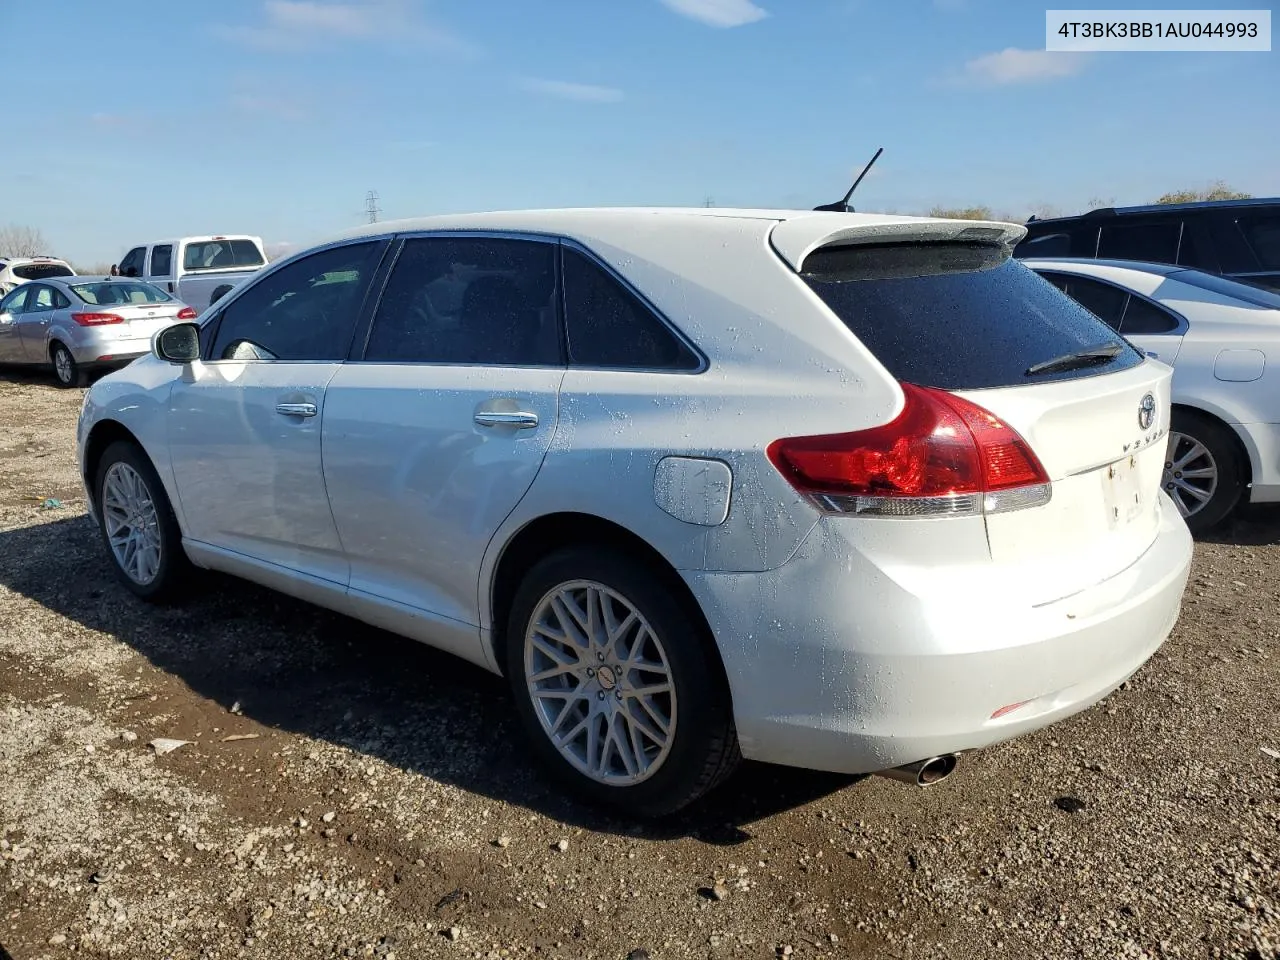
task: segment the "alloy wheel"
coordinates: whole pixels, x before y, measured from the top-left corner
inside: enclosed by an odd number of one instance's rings
[[[560,584],[547,593],[534,609],[525,635],[523,657],[527,688],[542,729],[561,755],[577,770],[598,783],[614,786],[630,786],[648,779],[660,768],[670,752],[677,724],[677,697],[669,662],[661,641],[642,614],[625,597],[601,583],[583,580]]]
[[[74,363],[67,349],[60,346],[55,349],[53,358],[56,375],[63,384],[71,384],[74,376]]]
[[[116,462],[106,472],[103,483],[102,498],[103,519],[109,546],[120,569],[133,581],[143,587],[151,584],[159,574],[161,563],[161,540],[158,515],[154,501],[144,480],[134,468],[125,462]]]
[[[1171,431],[1168,441],[1168,447],[1162,481],[1163,486],[1177,506],[1184,519],[1199,512],[1210,502],[1217,490],[1219,479],[1219,467],[1211,452],[1206,445],[1190,435]]]

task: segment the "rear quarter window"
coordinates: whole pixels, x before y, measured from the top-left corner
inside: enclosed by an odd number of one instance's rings
[[[847,327],[899,381],[951,390],[993,388],[1074,379],[1127,369],[1143,362],[1143,356],[1097,317],[1008,254],[1007,248],[981,244],[900,244],[830,247],[813,252],[802,265],[802,278]],[[1096,359],[1068,368],[1029,372],[1038,365],[1099,346],[1115,350],[1114,356]]]

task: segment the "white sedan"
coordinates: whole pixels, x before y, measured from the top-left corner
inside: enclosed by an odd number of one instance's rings
[[[1052,259],[1025,259],[1024,263],[1066,292],[1147,353],[1174,367],[1172,428],[1163,484],[1195,533],[1207,531],[1225,519],[1242,499],[1252,503],[1280,503],[1280,295],[1199,271],[1174,266],[1123,261]]]
[[[153,354],[99,381],[88,391],[78,427],[79,463],[107,553],[125,587],[145,598],[172,597],[195,567],[227,571],[434,645],[507,677],[536,756],[583,796],[642,815],[674,812],[719,783],[741,757],[840,772],[885,772],[923,784],[950,774],[958,754],[1040,728],[1086,708],[1117,687],[1160,647],[1178,617],[1192,551],[1189,531],[1161,486],[1172,374],[1009,255],[1025,228],[1007,224],[793,211],[581,210],[472,215],[378,224],[272,265],[227,295],[199,320],[157,333]]]

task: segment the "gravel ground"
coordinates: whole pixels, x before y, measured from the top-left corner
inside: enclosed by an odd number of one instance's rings
[[[112,957],[652,958],[883,957],[1280,957],[1280,512],[1254,511],[1215,542],[1201,543],[1180,627],[1153,661],[1099,707],[1039,734],[971,756],[946,784],[924,791],[893,783],[750,765],[692,813],[659,829],[613,821],[560,800],[528,766],[501,681],[425,648],[227,578],[214,578],[183,608],[150,610],[116,586],[85,510],[74,467],[73,432],[80,396],[38,376],[0,374],[0,844],[0,941],[15,960],[65,956]],[[160,737],[190,742],[160,756],[150,743]]]

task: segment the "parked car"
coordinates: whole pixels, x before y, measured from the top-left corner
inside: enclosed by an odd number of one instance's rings
[[[158,333],[154,355],[95,383],[78,424],[79,464],[110,560],[125,585],[143,599],[174,597],[191,567],[223,570],[428,643],[508,677],[535,754],[583,796],[646,816],[678,810],[719,782],[741,757],[846,773],[882,771],[920,783],[948,775],[958,754],[1037,729],[1086,708],[1122,683],[1158,649],[1177,618],[1192,551],[1187,527],[1160,487],[1172,373],[1009,256],[1020,226],[824,212],[591,210],[474,215],[378,224],[272,265],[192,323]]]
[[[0,257],[0,296],[11,291],[16,287],[28,281],[56,277],[75,276],[75,270],[65,261],[56,258],[43,256],[39,257]]]
[[[61,386],[83,386],[91,369],[123,365],[149,352],[152,335],[177,321],[195,319],[197,312],[152,285],[137,280],[73,278],[62,277],[27,282],[0,300],[0,363],[51,365]]]
[[[1254,503],[1280,503],[1280,354],[1280,295],[1199,271],[1165,265],[1114,261],[1030,259],[1023,262],[1085,306],[1142,350],[1173,366],[1172,421],[1162,483],[1192,529],[1199,534],[1219,524],[1242,499]]]
[[[1080,216],[1033,220],[1027,224],[1028,233],[1015,249],[1016,258],[1046,257],[1127,260],[1172,264],[1196,269],[1270,289],[1280,289],[1280,198],[1269,198],[1098,209]]]
[[[268,263],[260,238],[240,235],[189,237],[134,247],[128,251],[118,266],[120,276],[144,278],[200,312]]]

